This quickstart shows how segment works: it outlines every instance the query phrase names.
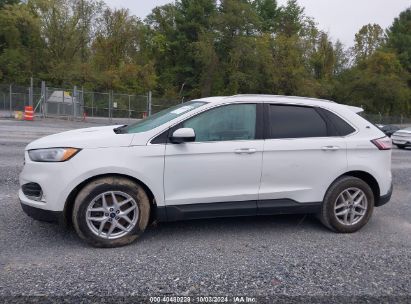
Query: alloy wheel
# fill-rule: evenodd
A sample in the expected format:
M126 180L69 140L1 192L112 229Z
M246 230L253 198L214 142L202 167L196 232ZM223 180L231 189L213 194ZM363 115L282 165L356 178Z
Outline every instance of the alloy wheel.
M357 224L362 218L366 215L368 206L368 202L367 198L365 194L361 189L353 187L344 190L338 197L335 202L334 209L334 213L337 219L341 224L349 226Z
M100 194L93 199L87 207L86 218L87 225L96 236L107 239L117 239L126 235L136 226L139 215L139 210L137 202L127 193L119 191L109 191Z

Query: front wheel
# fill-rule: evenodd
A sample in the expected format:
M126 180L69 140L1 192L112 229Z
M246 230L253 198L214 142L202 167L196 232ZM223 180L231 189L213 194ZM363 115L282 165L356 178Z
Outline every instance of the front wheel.
M405 145L397 145L399 144L395 145L400 149L405 149Z
M326 193L319 216L320 219L323 224L332 230L341 233L352 233L357 231L367 224L372 214L374 206L374 195L372 190L368 184L361 179L349 176L346 176L339 179L332 184Z
M93 181L88 184L80 191L75 200L72 217L73 224L78 235L92 245L96 247L114 247L126 245L132 242L136 239L143 233L148 223L150 212L150 205L148 197L143 188L130 180L119 177L105 177Z

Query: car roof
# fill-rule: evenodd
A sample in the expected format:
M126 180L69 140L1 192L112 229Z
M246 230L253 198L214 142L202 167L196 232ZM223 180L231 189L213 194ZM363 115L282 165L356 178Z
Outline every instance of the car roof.
M249 101L258 102L256 103L267 101L281 101L290 102L294 100L298 100L299 101L304 100L317 101L333 103L335 102L329 100L321 99L306 97L291 96L277 95L255 94L237 94L239 95L225 96L207 97L196 100L199 100L209 102L221 102L230 100Z
M363 111L363 109L358 107L350 106L346 105L342 105L330 100L321 99L306 97L291 96L275 95L253 94L242 94L240 95L226 96L208 97L196 100L203 101L216 104L225 103L232 101L243 102L264 103L269 102L289 104L307 105L314 106L320 106L328 108L336 108L342 106L348 107L354 112L358 113Z

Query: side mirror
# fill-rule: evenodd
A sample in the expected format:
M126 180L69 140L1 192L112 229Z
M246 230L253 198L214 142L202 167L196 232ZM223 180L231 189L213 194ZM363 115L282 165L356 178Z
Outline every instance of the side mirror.
M170 138L171 142L177 144L183 143L186 142L191 142L195 141L195 131L191 128L181 128L176 130L175 130Z

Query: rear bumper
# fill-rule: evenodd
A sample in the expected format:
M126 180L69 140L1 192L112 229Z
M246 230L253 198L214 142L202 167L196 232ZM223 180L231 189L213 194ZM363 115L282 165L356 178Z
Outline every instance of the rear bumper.
M393 191L393 184L391 184L391 186L387 194L385 195L380 196L378 202L376 202L375 206L378 207L382 206L386 204L390 201Z
M36 220L48 222L63 223L63 212L46 210L27 205L22 202L21 201L21 206L24 212L29 216Z

